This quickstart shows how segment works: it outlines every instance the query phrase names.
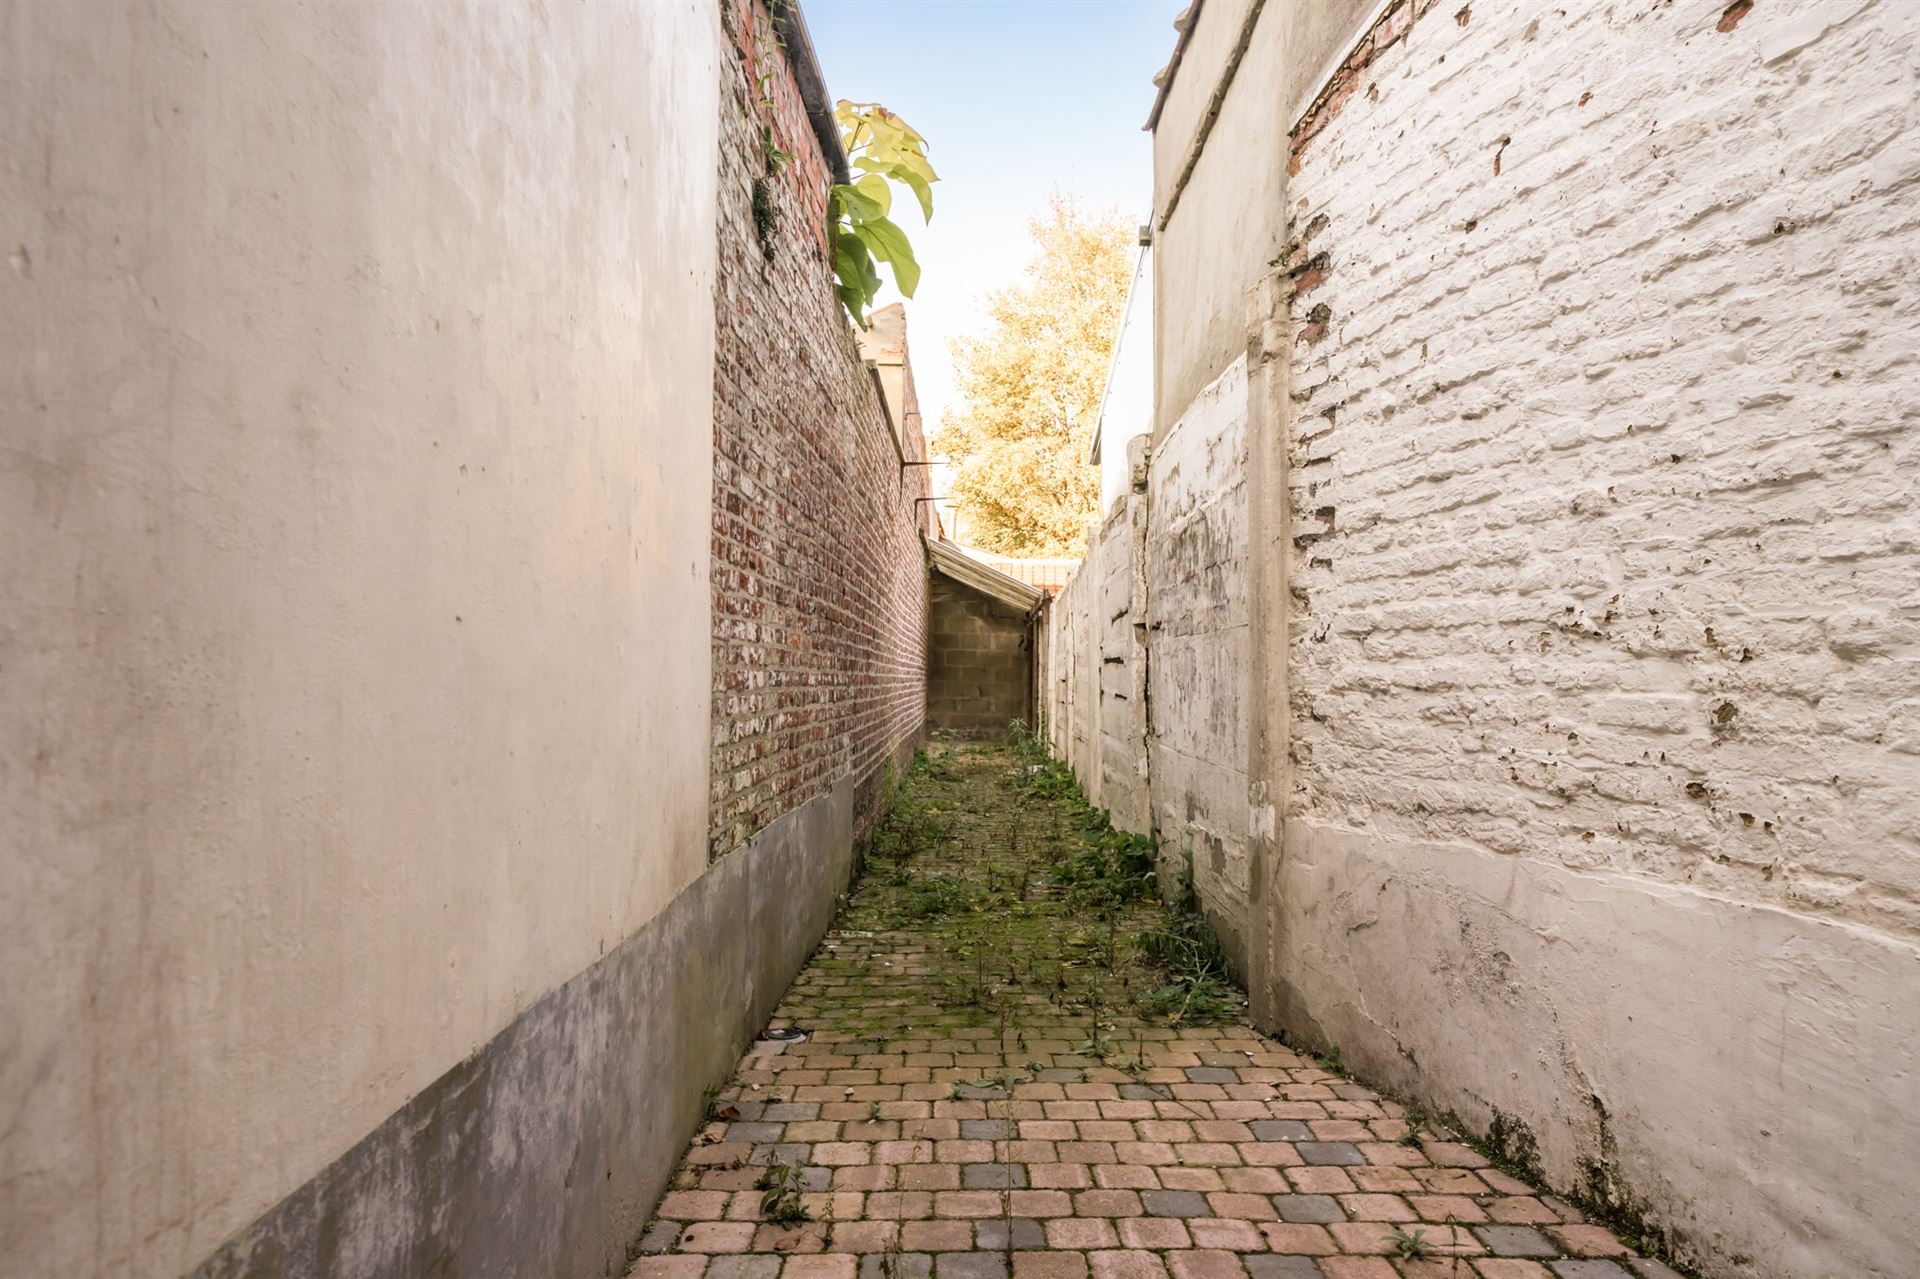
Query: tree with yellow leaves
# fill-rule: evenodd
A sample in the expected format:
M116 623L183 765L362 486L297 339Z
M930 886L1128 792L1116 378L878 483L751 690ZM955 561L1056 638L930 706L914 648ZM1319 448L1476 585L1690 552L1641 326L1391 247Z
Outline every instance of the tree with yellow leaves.
M1072 197L1056 193L1028 225L1036 249L1021 283L988 294L988 331L953 343L959 406L948 411L931 444L956 468L951 490L971 542L989 551L1020 556L1080 555L1085 549L1089 524L1098 511L1098 474L1086 460L1131 272L1132 229L1119 213L1088 214Z

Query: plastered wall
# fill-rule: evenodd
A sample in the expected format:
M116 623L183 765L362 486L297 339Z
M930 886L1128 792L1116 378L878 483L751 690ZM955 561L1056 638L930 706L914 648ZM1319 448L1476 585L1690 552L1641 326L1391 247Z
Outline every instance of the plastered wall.
M707 869L715 283L723 84L733 75L716 5L691 0L618 7L11 5L0 20L0 410L0 967L0 1272L10 1274L319 1273L601 1273L618 1259L693 1117L700 1084L808 950L843 879L853 786L830 778L721 875Z
M1919 9L1853 0L1823 5L1389 9L1369 67L1345 70L1292 145L1293 320L1291 778L1273 906L1286 1025L1484 1130L1500 1115L1532 1134L1547 1177L1629 1217L1716 1276L1908 1275L1920 1250L1920 1215L1882 1172L1920 1159L1920 1129L1901 1118L1920 1103L1920 695L1915 400Z
M1154 429L1157 439L1186 413L1188 405L1246 349L1245 291L1265 273L1285 242L1284 179L1287 161L1283 140L1295 105L1317 78L1323 65L1350 39L1369 0L1208 0L1199 10L1154 127ZM1228 140L1223 146L1210 145L1216 135Z
M1147 783L1146 733L1148 716L1145 605L1145 548L1147 505L1143 496L1130 492L1117 499L1101 526L1090 535L1087 558L1047 607L1037 675L1050 749L1069 763L1092 805L1107 810L1117 828L1143 833L1151 829Z
M1243 356L1204 389L1155 448L1150 463L1144 561L1149 714L1148 757L1153 824L1168 868L1191 858L1194 887L1204 911L1236 964L1244 966L1246 919L1251 874L1247 836L1248 512L1246 484L1247 366Z

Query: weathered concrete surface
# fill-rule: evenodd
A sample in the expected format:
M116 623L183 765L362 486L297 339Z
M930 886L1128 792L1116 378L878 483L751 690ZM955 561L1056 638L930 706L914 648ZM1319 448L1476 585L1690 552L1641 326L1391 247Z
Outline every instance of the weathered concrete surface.
M1107 810L1119 829L1142 833L1152 828L1147 781L1146 733L1148 712L1145 619L1145 548L1147 501L1141 494L1129 492L1116 501L1102 525L1091 535L1086 559L1047 609L1039 684L1047 698L1046 727L1050 748L1072 768L1091 804Z
M1204 392L1147 457L1144 492L1127 495L1092 538L1085 562L1050 607L1042 686L1049 691L1049 740L1096 806L1108 809L1120 829L1155 832L1161 839L1168 888L1183 857L1192 856L1195 890L1235 964L1244 972L1251 869L1249 857L1246 695L1249 681L1246 453L1247 378L1244 354Z
M1104 534L1090 536L1087 559L1044 609L1045 626L1037 684L1045 698L1043 728L1052 755L1068 763L1089 799L1097 808L1103 804L1097 742L1099 640L1093 621L1097 608L1099 574L1086 567L1099 556Z
M1246 455L1247 374L1244 354L1213 382L1155 447L1150 464L1150 509L1145 558L1149 669L1149 771L1153 824L1166 859L1192 858L1195 889L1234 961L1244 971L1247 903L1249 898L1247 742L1248 594Z
M1455 843L1422 843L1291 820L1277 897L1284 915L1277 961L1283 1024L1310 1043L1335 1044L1383 1088L1457 1111L1477 1132L1517 1121L1535 1142L1549 1184L1604 1198L1656 1229L1677 1228L1713 1275L1801 1276L1858 1275L1889 1279L1911 1275L1920 1216L1906 1182L1877 1170L1913 1166L1920 1049L1912 1024L1920 1004L1920 955L1911 944L1867 928L1612 871L1580 871Z
M852 868L854 783L850 780L772 823L734 854L720 860L632 937L573 979L542 997L509 1027L427 1088L328 1168L220 1249L195 1272L197 1279L327 1275L343 1279L618 1275L671 1173L675 1157L702 1118L701 1090L721 1079L766 1018L827 927Z
M705 869L709 622L707 575L719 19L714 4L687 0L627 7L16 4L0 8L0 349L0 971L0 1268L111 1277L183 1272L652 920ZM524 1063L564 1061L592 1018L568 997ZM519 1065L474 1082L511 1094Z
M1248 833L1249 885L1245 942L1245 968L1252 1017L1258 1025L1281 1026L1274 926L1276 919L1275 882L1281 857L1280 814L1291 788L1290 696L1287 685L1293 554L1293 515L1289 500L1292 347L1294 338L1291 304L1295 286L1289 270L1276 266L1249 292L1247 348L1248 633L1249 657L1247 713Z
M1878 1172L1920 1164L1920 762L1920 491L1916 190L1920 185L1920 7L1852 0L1830 5L1390 9L1363 68L1347 68L1294 147L1294 351L1291 779L1273 932L1288 1027L1429 1102L1488 1124L1497 1109L1535 1134L1549 1178L1636 1216L1715 1276L1908 1276L1920 1251L1920 1214Z
M1145 497L1130 492L1115 507L1102 532L1097 556L1090 555L1096 589L1092 621L1098 632L1098 745L1099 807L1108 810L1112 823L1121 830L1144 833L1152 829L1151 803L1148 787L1146 744L1150 716L1145 609L1146 593L1146 537L1149 507ZM1129 450L1138 456L1145 439L1135 436Z

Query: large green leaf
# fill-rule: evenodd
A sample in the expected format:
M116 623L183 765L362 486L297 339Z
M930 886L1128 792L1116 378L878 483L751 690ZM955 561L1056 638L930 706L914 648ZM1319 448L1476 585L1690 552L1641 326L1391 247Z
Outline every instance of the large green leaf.
M884 163L866 156L854 158L853 164L865 174L856 184L863 190L871 189L867 186L867 178L890 179L908 187L914 194L920 206L925 221L930 221L932 212L931 180L897 163ZM874 182L873 187L881 187L882 183ZM886 213L890 216L890 203Z
M938 179L931 163L923 153L916 149L901 149L893 154L890 162L895 168L916 174L929 183Z
M917 287L920 271L907 238L898 226L886 218L877 218L855 225L854 231L874 256L889 263L893 268L896 285L903 296L911 299Z
M833 236L833 256L835 272L840 282L838 290L843 303L861 328L867 328L865 312L880 287L881 279L868 247L856 231L836 229Z
M887 207L856 185L837 184L831 188L832 195L838 202L840 212L856 225L874 218L886 216Z
M866 155L878 166L904 165L929 182L939 180L927 158L924 138L900 117L878 104L852 103L843 99L836 106L836 118L843 131L843 144L849 156Z
M926 221L932 215L931 183L939 180L925 154L925 139L899 116L877 104L841 100L836 103L835 116L851 166L860 175L851 183L832 186L829 201L834 265L843 302L859 326L866 328L865 309L872 304L882 283L876 261L891 265L895 284L903 296L913 297L921 272L905 233L890 219L893 195L889 182L911 189Z
M865 300L859 288L851 285L841 284L837 290L845 308L855 320L857 325L863 330L869 328L865 315Z
M891 190L884 178L877 174L868 173L853 184L857 189L875 202L879 207L879 214L883 216L890 214L891 202Z
M868 238L860 234L860 228L856 227L842 237L858 274L858 281L869 303L874 299L883 283L878 266L871 251L872 243Z
M896 170L894 176L912 190L918 201L925 221L930 222L932 214L932 201L929 180L909 171Z

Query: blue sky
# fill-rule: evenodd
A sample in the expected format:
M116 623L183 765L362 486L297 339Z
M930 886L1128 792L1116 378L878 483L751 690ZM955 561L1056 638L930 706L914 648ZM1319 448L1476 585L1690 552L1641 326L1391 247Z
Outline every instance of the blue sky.
M907 303L915 376L929 431L952 398L948 340L979 325L982 293L1018 278L1027 257L1026 220L1054 187L1077 189L1092 207L1117 206L1136 221L1144 219L1151 195L1150 136L1140 130L1153 103L1152 76L1169 58L1175 38L1171 22L1186 0L803 0L803 11L832 96L883 103L924 134L941 181L934 189L935 219L923 228L915 210L899 215L924 272L915 298Z

